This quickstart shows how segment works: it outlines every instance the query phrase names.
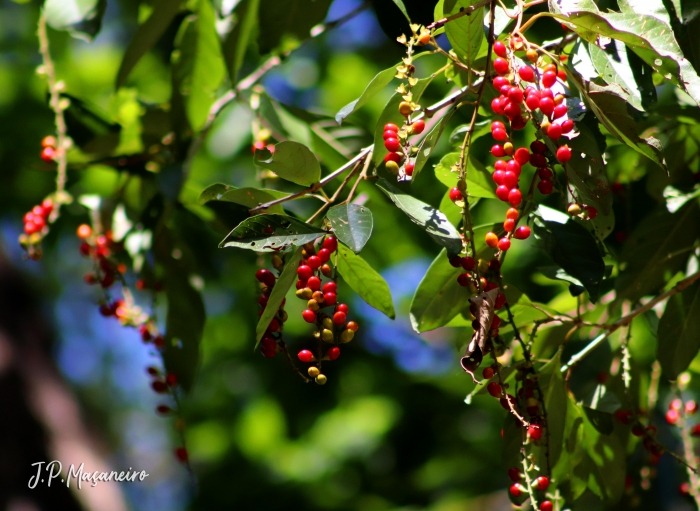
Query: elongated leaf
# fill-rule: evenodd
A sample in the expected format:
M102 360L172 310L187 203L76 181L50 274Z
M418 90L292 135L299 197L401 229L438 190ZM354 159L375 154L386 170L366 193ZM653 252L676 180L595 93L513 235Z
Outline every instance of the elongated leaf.
M359 253L370 238L373 226L373 220L372 213L367 207L355 204L342 204L331 208L326 215L337 238L350 248L354 253Z
M403 14L408 22L409 23L411 23L411 20L408 14L405 6L403 0L393 0L393 1Z
M444 130L456 109L450 109L446 115L433 127L425 138L421 142L418 148L414 162L414 169L412 181L414 184L418 176L427 162L429 158L433 153L434 149L440 138Z
M419 333L431 330L445 325L461 311L470 305L468 301L472 295L468 289L457 284L457 277L465 271L461 268L455 268L450 265L447 255L447 251L443 249L431 264L416 290L410 306L410 318L414 330Z
M662 367L664 374L668 379L675 380L681 372L685 371L700 350L700 300L700 283L696 283L683 291L671 297L668 302L664 313L659 322L658 335L658 348L657 357Z
M106 0L46 0L43 7L43 12L49 25L56 30L66 30L74 37L91 42L100 30L102 19L106 6Z
M276 252L290 246L299 246L313 241L326 232L293 218L280 215L259 215L245 220L232 230L218 247L229 247L242 248L259 252Z
M467 192L470 197L497 198L493 189L493 181L489 173L483 165L475 159L470 157L467 168ZM455 151L444 156L435 168L435 175L439 181L449 188L456 187L458 179L458 174L451 171L452 167L458 163L461 154Z
M393 79L396 73L396 67L391 67L380 72L372 79L365 89L360 97L342 108L336 115L335 119L338 124L342 124L342 121L365 104L388 85Z
M259 50L261 54L272 52L280 53L290 51L296 48L302 41L311 37L311 29L325 19L332 0L267 0L260 3L259 14L259 27L258 38Z
M234 13L236 17L236 24L232 30L226 36L222 43L223 54L228 72L232 85L237 84L238 72L243 62L246 50L249 45L251 36L258 21L258 12L260 0L242 0L236 7Z
M575 11L566 16L556 13L555 18L568 23L582 38L595 45L600 36L609 37L623 42L650 66L689 94L700 105L700 78L691 64L684 56L675 39L672 28L665 21L653 16L637 14L633 12L600 14L586 11Z
M249 208L253 208L261 204L290 195L287 193L269 189L243 188L238 188L228 185L218 183L208 187L200 194L199 203L204 204L210 201L219 201L230 202L243 205ZM285 213L281 204L277 204L263 211L264 213L284 215Z
M150 17L138 28L130 41L122 59L119 70L117 74L116 85L117 89L123 86L132 70L143 56L151 49L164 33L180 10L183 2L180 0L160 0L154 4Z
M319 181L321 174L321 170L320 165L314 154L305 146L297 142L286 141L276 144L273 154L266 150L256 152L256 164L262 167L274 171L279 177L303 186L308 186Z
M535 223L534 233L542 248L552 260L569 274L579 280L588 291L591 301L595 303L599 298L600 284L604 277L605 271L605 266L594 237L586 229L572 220L562 223L543 220L537 216Z
M662 288L669 277L683 268L700 233L700 224L697 220L699 212L698 203L694 201L672 214L660 207L645 218L632 233L625 243L619 259L623 268L616 280L617 300L628 299L634 301L648 294L654 294Z
M450 22L445 25L445 31L448 39L459 59L469 67L475 61L484 40L483 19L483 6L470 14L457 19ZM444 0L443 9L443 16L449 16L455 14L466 8L470 7L474 4L478 3L478 0Z
M176 38L176 48L172 53L173 73L173 81L178 93L183 97L187 119L193 130L198 131L205 122L217 91L225 75L225 69L218 35L215 27L216 17L211 2L201 1L197 13L187 18L183 23Z
M385 180L381 179L377 181L377 185L392 201L401 210L416 224L426 231L437 243L445 247L452 253L457 253L461 251L462 245L462 241L459 233L443 213L429 205L405 193L391 185Z
M539 369L539 383L547 413L548 438L548 451L546 455L549 459L550 466L555 466L562 454L566 421L567 401L567 394L561 371L560 352L554 358Z
M297 279L297 269L302 256L302 250L300 246L291 254L285 258L285 265L270 294L265 308L258 322L256 329L256 350L270 323L277 313L288 291Z
M345 282L369 305L393 319L395 318L394 305L389 287L384 279L362 258L340 243L338 247L338 260L337 269Z

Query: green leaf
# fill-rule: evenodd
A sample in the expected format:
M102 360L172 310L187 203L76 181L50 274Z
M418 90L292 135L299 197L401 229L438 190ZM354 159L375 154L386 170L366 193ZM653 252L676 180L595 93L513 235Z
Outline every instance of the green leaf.
M230 202L253 208L261 204L275 200L290 195L287 193L269 189L243 188L238 188L228 185L218 183L208 186L200 195L199 200L199 204L204 204L210 201L219 201ZM264 213L286 215L281 204L277 204L265 210Z
M562 454L566 421L567 401L567 394L561 370L560 352L553 359L541 367L538 372L539 378L539 383L547 413L548 437L548 453L550 466L555 466Z
M364 206L353 204L343 204L330 208L326 216L330 223L332 229L340 241L349 247L354 253L359 253L370 238L373 226L373 220L371 211Z
M592 302L595 303L599 299L600 284L605 274L605 265L595 239L586 229L573 220L562 223L544 220L540 217L536 217L534 225L534 233L545 253L558 265L570 275L578 279L588 292Z
M341 244L338 248L338 255L337 270L347 284L369 305L393 319L395 318L395 314L392 297L389 287L383 278L362 258Z
M285 257L285 264L282 272L276 282L269 296L267 304L258 322L256 329L256 350L270 323L278 311L287 293L297 279L297 272L298 264L302 257L302 249L300 247L289 256Z
M410 307L410 318L413 329L419 333L435 329L445 325L461 311L470 305L468 301L472 295L467 287L460 286L457 282L457 277L465 271L461 268L454 268L449 262L446 249L443 249L434 260L419 284L413 297Z
M698 203L693 201L674 214L669 213L661 206L641 221L624 244L619 260L622 270L616 280L617 301L628 299L634 302L644 296L658 292L672 275L683 269L700 234L700 224L697 220L699 212Z
M470 158L467 167L467 192L470 197L497 198L493 189L493 182L490 174L484 166L474 158ZM458 180L458 174L451 171L452 167L458 163L460 156L460 152L452 152L444 156L435 168L435 175L439 181L449 188L456 187Z
M383 179L379 179L376 186L385 193L397 207L407 214L411 221L418 225L423 229L433 238L435 242L445 247L452 253L460 253L462 246L462 241L458 231L449 221L442 212L408 194L396 188Z
M219 247L229 247L242 248L259 252L277 252L289 246L299 246L313 241L327 232L290 217L281 215L259 215L245 220L232 230L220 244Z
M599 14L594 12L580 11L571 13L567 16L559 14L554 15L558 20L567 22L583 39L595 45L601 35L622 41L649 65L662 75L687 92L700 105L700 78L691 64L684 56L674 36L672 28L664 21L656 17L632 12Z
M102 19L106 6L106 0L46 0L43 7L43 13L49 26L57 30L63 30L67 31L74 37L91 42L100 30Z
M223 61L219 39L215 26L216 16L210 1L199 1L197 14L190 16L184 20L177 35L172 56L174 86L179 94L183 97L187 119L193 130L198 131L206 121L210 108L214 101L216 93L226 73Z
M403 0L393 0L394 4L399 8L405 17L409 24L411 23L411 20L408 14L405 6Z
M700 282L696 283L671 297L668 302L664 313L659 322L658 335L658 347L657 356L666 377L671 380L675 380L681 372L685 371L700 350L700 300Z
M69 100L69 105L65 111L65 121L69 135L75 144L85 153L93 155L110 156L119 143L121 130L121 125L111 122L107 114L101 111L97 107L67 93L63 93L60 98Z
M258 22L258 12L260 0L243 0L236 5L234 13L236 17L235 25L222 42L222 48L227 70L232 85L236 85L238 81L238 73L243 63L246 51L249 45L252 34Z
M309 186L319 181L321 176L321 170L319 162L313 153L305 146L297 142L287 141L276 144L273 154L266 150L262 151L256 151L256 164L274 172L281 178L303 186Z
M335 119L338 124L342 124L342 121L354 112L363 106L378 93L386 87L393 79L396 73L396 67L391 67L380 72L372 79L358 99L353 101L339 110L335 117Z
M456 109L451 108L447 113L430 131L423 139L420 143L414 162L414 169L412 183L415 183L418 176L424 166L427 162L429 158L433 153L435 146L452 116L456 111Z
M158 0L154 5L151 14L147 20L139 26L135 34L131 39L122 59L117 75L116 84L117 89L124 85L130 73L139 61L155 44L165 32L180 11L183 2L180 0Z
M465 64L470 67L476 59L480 48L484 40L483 17L484 8L481 7L468 15L457 19L450 22L445 25L445 31L448 39L459 59ZM443 9L444 16L449 16L457 13L466 8L470 7L478 2L478 0L444 0Z
M283 53L295 49L302 41L311 37L311 29L325 19L332 0L267 0L259 5L259 33L258 38L259 50L261 54L272 52Z

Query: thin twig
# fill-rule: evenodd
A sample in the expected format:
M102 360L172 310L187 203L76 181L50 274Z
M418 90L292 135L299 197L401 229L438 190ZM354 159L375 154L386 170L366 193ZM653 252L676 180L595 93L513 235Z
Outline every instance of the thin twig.
M465 8L461 8L460 12L450 16L441 19L430 24L425 27L429 30L437 29L442 27L447 23L460 18L464 16L469 16L475 12L478 9L492 2L492 0L483 0L478 3Z
M528 463L524 445L521 450L522 457L523 473L530 498L532 507L534 509L540 509L536 499L534 490L532 486L532 482L529 475L528 470Z
M666 299L682 291L700 279L700 271L679 282L672 288L653 299L646 304L639 307L609 326L608 330L591 341L583 350L572 356L568 363L561 368L563 373L580 362L586 356L610 336L614 332L621 327L627 325L637 316L651 309L656 305Z
M56 190L56 206L51 214L52 222L57 217L61 203L65 203L65 188L67 177L67 127L64 115L64 107L61 103L60 91L61 87L57 81L55 69L50 53L46 19L43 13L39 16L37 34L39 41L44 73L46 74L50 97L49 104L55 115L57 148L55 159L57 163Z

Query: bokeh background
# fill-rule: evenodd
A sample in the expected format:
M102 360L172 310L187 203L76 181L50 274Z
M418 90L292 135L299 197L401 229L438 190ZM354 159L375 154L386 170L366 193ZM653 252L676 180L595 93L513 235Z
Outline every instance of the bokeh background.
M99 291L82 282L91 264L79 256L75 227L87 220L86 210L77 203L67 208L45 243L45 255L40 262L27 261L17 242L23 214L54 189L54 172L39 159L40 139L53 131L53 117L46 104L46 84L34 71L40 63L35 34L39 2L0 2L0 390L1 504L12 511L42 509L184 510L189 509L486 511L508 509L506 467L502 467L500 435L504 414L497 401L480 395L470 406L463 401L474 385L457 364L469 332L463 328L443 328L418 337L407 318L411 296L439 248L368 184L359 187L374 215L376 233L362 254L387 279L398 312L393 322L367 306L342 285L339 293L361 325L357 337L328 370L329 383L323 387L303 384L280 357L269 361L253 351L258 306L254 272L267 261L251 252L216 249L223 234L202 222L192 229L207 315L197 380L184 405L187 442L195 477L172 457L178 441L171 420L155 416L154 407L167 401L151 391L146 368L160 361L136 332L98 314ZM374 74L399 62L404 52L387 34L399 13L390 1L377 10L367 10L341 26L305 44L262 82L270 96L281 103L330 115L359 96ZM109 1L101 32L92 44L50 30L52 53L67 91L110 119L128 120L136 103L165 104L171 93L169 63L175 30L170 30L136 67L126 87L115 93L114 82L124 49L145 11L136 0ZM245 102L235 102L222 113L199 156L179 198L196 213L198 193L214 181L254 187L256 171L250 151L252 114ZM144 483L107 483L70 493L59 488L27 490L27 462L56 459L61 454L96 466L143 469L151 474ZM512 247L507 276L532 298L566 308L576 304L563 283L546 279L535 271L542 259L530 241ZM657 482L641 501L623 503L615 509L690 509L675 493L682 472L667 456L658 469ZM113 193L123 183L121 175L102 164L71 168L68 189L73 195ZM365 144L391 91L388 87L344 124L348 146L353 149ZM306 346L311 332L299 316L299 305L290 300L287 332L294 349ZM437 206L446 190L435 180L419 187L420 198ZM327 18L333 21L361 5L360 0L335 0ZM424 96L427 104L438 100L453 87L439 78ZM582 370L593 374L606 367L604 354ZM490 218L489 204L475 208L477 224ZM315 204L293 203L291 209L308 216ZM252 71L258 60L253 47L242 72ZM426 76L436 63L419 60L419 75ZM578 509L604 509L591 498ZM443 154L451 142L444 136L437 154ZM453 120L455 127L468 119L458 113ZM136 296L147 307L148 295Z

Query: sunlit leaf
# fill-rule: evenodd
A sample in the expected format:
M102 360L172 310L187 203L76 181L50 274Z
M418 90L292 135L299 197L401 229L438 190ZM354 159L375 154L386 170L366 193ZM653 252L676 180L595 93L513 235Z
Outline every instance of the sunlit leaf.
M333 231L341 242L348 246L354 253L359 253L370 238L372 232L373 220L371 211L365 206L354 204L343 204L330 208L326 216L331 225Z
M369 305L393 319L395 318L395 314L392 296L389 287L384 279L362 258L341 244L338 248L338 258L337 269L345 282Z
M290 217L279 215L259 215L245 220L232 230L220 244L219 247L227 247L242 248L259 252L276 252L290 246L299 246L313 241L326 232Z
M256 151L256 164L262 167L273 171L281 178L295 183L301 185L308 186L319 181L321 174L321 170L320 165L315 155L305 146L297 142L288 141L275 144L274 154L267 151Z

